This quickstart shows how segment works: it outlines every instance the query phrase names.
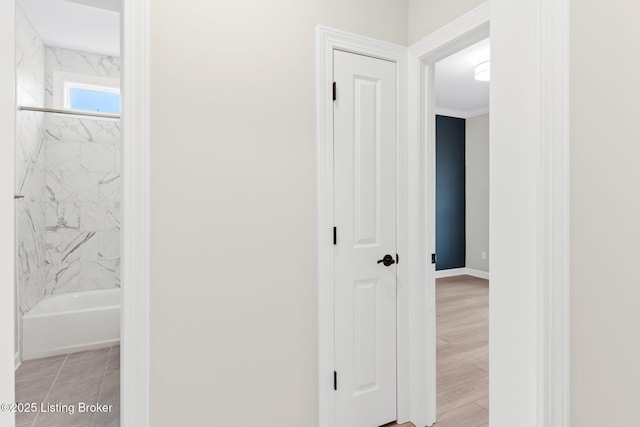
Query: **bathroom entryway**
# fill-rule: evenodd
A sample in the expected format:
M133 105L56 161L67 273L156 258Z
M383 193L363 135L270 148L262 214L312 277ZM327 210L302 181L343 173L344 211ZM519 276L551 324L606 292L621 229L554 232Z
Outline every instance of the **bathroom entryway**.
M121 252L122 160L123 147L120 120L121 103L120 6L89 1L85 4L55 0L16 0L15 11L16 88L15 189L16 243L15 312L15 393L17 405L15 412L17 426L120 426ZM77 21L88 25L76 28Z

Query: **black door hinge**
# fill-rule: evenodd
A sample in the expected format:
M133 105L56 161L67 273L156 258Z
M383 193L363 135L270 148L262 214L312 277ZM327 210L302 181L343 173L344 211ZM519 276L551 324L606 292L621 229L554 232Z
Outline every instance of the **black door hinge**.
M396 264L400 263L399 262L399 256L396 252Z
M436 255L437 254L433 253L431 255L431 263L434 264L436 263Z
M334 390L337 390L337 373L338 372L334 371Z
M333 82L333 100L334 102L337 98L337 87L336 82Z
M337 245L337 227L333 227L333 244L336 245Z

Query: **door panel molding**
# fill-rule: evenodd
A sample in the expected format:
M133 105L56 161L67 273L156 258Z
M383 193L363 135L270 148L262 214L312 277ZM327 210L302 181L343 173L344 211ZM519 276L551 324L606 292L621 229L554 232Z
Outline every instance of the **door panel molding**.
M334 378L334 315L333 311L334 297L334 260L333 229L334 225L333 141L333 50L339 50L395 62L397 79L396 156L398 211L399 216L406 200L404 188L398 184L403 178L406 147L406 47L323 27L318 25L316 32L317 75L316 80L317 112L317 189L318 217L317 228L318 252L317 256L318 314L318 339L319 355L318 359L319 427L333 427L335 421ZM398 343L397 359L398 397L397 403L398 421L409 421L408 398L409 394L408 351L408 326L406 312L399 309L408 305L406 285L406 264L400 263L397 268L398 301L397 305ZM397 247L400 254L406 253L406 237L402 233L406 228L398 216L398 236ZM341 96L339 87L336 96ZM341 236L338 229L338 242Z

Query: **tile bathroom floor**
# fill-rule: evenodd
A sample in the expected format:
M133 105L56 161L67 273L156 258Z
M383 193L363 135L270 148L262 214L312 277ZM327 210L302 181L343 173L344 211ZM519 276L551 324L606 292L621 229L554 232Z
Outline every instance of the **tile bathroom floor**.
M16 372L16 403L36 403L37 412L16 412L16 427L120 427L120 346L114 347L27 361L23 362ZM80 402L93 405L97 403L111 409L103 413L78 411ZM67 411L55 412L56 406L73 405L75 412Z

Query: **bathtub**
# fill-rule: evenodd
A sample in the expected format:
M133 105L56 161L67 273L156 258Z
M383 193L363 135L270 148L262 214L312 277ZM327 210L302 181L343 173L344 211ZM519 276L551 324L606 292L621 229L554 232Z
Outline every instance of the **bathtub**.
M106 347L116 344L120 341L120 289L109 289L75 293L47 295L23 316L23 336L22 359L26 360Z

